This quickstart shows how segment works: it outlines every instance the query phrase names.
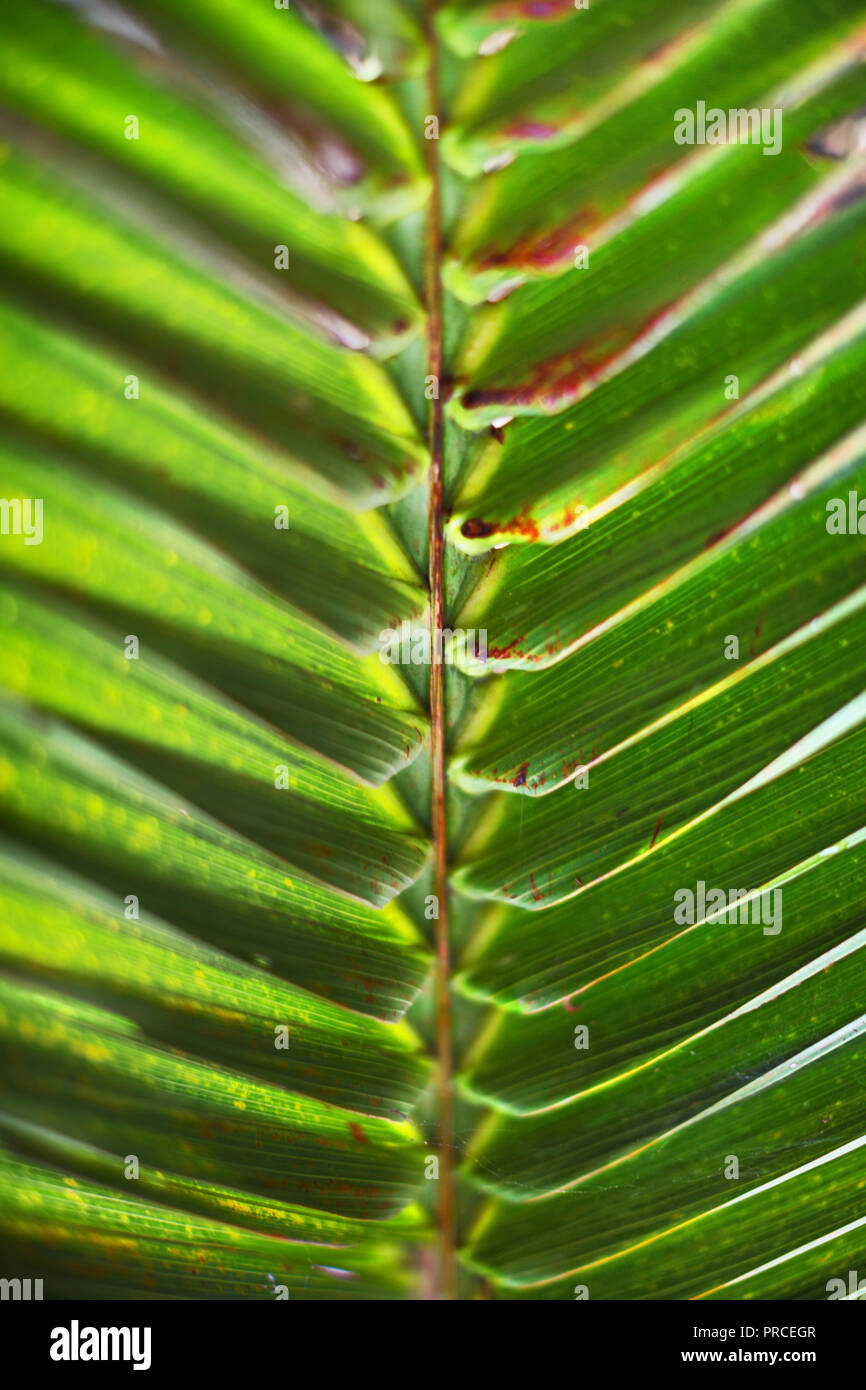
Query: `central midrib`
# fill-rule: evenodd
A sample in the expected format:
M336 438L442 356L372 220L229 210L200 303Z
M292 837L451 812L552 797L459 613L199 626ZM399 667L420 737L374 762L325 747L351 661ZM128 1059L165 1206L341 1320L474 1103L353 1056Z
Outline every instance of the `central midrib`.
M434 971L435 1031L438 1072L439 1231L439 1297L449 1299L456 1298L456 1207L455 1196L449 930L448 926L445 744L446 736L443 667L436 659L436 634L444 629L443 550L442 406L440 396L442 369L441 207L438 138L425 141L431 184L425 264L425 290L429 329L428 375L435 381L428 416L428 434L430 453L428 508L429 590L430 627L431 825L433 848L434 890L437 901L437 916L434 920L435 964ZM437 0L426 0L426 27L429 49L428 88L431 115L439 115L438 57L434 18Z

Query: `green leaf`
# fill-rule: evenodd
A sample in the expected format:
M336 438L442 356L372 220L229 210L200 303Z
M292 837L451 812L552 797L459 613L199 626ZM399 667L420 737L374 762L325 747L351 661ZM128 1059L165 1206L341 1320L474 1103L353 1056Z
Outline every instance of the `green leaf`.
M525 542L556 541L585 520L581 508L593 511L606 497L624 487L635 470L641 472L690 439L698 429L722 417L729 408L730 375L736 377L740 393L754 389L857 303L866 288L859 248L863 237L864 201L858 201L827 222L823 220L782 249L776 258L757 257L748 269L673 320L658 346L614 372L577 404L552 415L516 421L505 433L504 444L494 439L483 446L471 482L457 500L448 533L468 551L483 550L507 538ZM484 409L502 413L505 407L499 404Z
M207 14L192 0L149 0L140 8L147 23L162 29L193 49L196 58L218 62L253 90L282 103L297 103L320 118L369 159L381 163L391 176L418 179L423 168L419 147L392 94L359 79L328 43L297 10L263 6L252 10L241 0L216 0Z
M220 233L262 270L273 267L274 244L289 243L292 289L330 304L376 335L400 337L418 318L417 302L406 278L387 246L365 226L314 210L228 132L220 129L214 119L131 71L109 48L57 7L41 5L1 19L0 100L8 106L109 159L190 210L198 225ZM138 119L139 139L125 138L125 123L128 112Z
M131 360L100 352L83 339L31 318L8 303L0 305L0 399L5 414L18 426L63 445L65 462L118 482L192 528L203 531L268 586L325 623L364 652L376 646L380 629L421 613L427 604L414 570L378 511L371 510L345 524L345 504L371 504L367 480L348 462L338 482L351 496L328 497L325 481L276 448L264 447L253 434L236 429L148 372L140 398L128 401L122 389ZM280 508L286 509L286 527L276 528ZM135 409L135 431L129 431L130 408Z
M308 876L271 850L216 821L181 796L62 725L8 704L0 709L4 748L0 772L4 796L1 822L19 836L51 849L61 862L88 870L123 899L131 893L193 935L253 960L261 955L283 977L346 1003L383 1014L404 1009L427 973L428 959L417 930L399 907L376 912L402 884L418 873L423 860L420 845L393 832L390 837L391 861L380 850L387 842L381 827L367 827L370 862L358 845L348 842L338 859L338 840L300 839L284 848L322 872L324 883ZM261 792L249 794L244 818L251 827L255 816L270 840L275 838L272 822L261 809ZM320 833L344 838L348 822L321 817ZM361 903L331 893L324 884L336 881L362 899ZM307 826L312 819L308 807L298 815Z
M369 1244L345 1252L314 1240L310 1245L246 1231L237 1225L193 1216L170 1206L118 1195L103 1183L83 1181L45 1167L24 1163L10 1155L0 1159L7 1250L16 1268L32 1268L32 1249L39 1248L50 1287L69 1297L118 1298L273 1299L279 1285L288 1290L290 1298L392 1298L407 1294L407 1281L388 1246ZM121 1259L126 1270L123 1291L118 1295L116 1268ZM88 1249L86 1268L82 1270L81 1245ZM387 1241L389 1223L377 1223Z
M268 974L262 965L250 966L204 946L142 910L130 921L124 903L101 889L7 842L0 857L0 874L4 883L2 957L7 970L22 970L52 986L98 1000L108 990L151 1036L170 1046L185 1046L202 1057L230 1063L271 1084L294 1086L326 1101L347 1104L393 1118L423 1090L428 1072L409 1026L385 1024L336 1006ZM277 1048L275 1038L278 1029L288 1029L288 1046Z
M5 1103L11 1113L39 1125L71 1113L81 1138L104 1148L104 1139L121 1128L130 1149L142 1163L269 1196L284 1195L287 1199L357 1216L381 1217L410 1192L419 1161L411 1125L374 1116L358 1117L352 1112L251 1079L244 1074L146 1043L127 1022L99 1008L0 981L0 1029L8 1062ZM20 1080L35 1065L44 1081L35 1093L21 1094ZM52 1066L46 1073L45 1058L51 1056Z
M241 293L77 189L49 166L7 152L4 162L4 217L0 233L0 278L19 289L26 288L37 303L77 316L86 308L89 322L176 375L186 385L210 398L219 380L218 401L244 422L273 430L276 441L287 443L320 467L334 450L356 449L369 470L383 470L402 485L419 473L425 456L412 418L381 364L359 353L342 352L319 331L306 327L267 297ZM328 410L328 427L321 444L317 414ZM299 443L285 429L293 419Z
M839 43L855 31L861 16L856 0L763 0L743 5L721 5L709 0L690 0L675 10L654 0L631 0L614 8L604 3L597 18L579 12L562 22L562 32L540 27L486 62L489 83L501 86L499 106L488 100L485 117L504 119L524 77L536 82L536 95L546 92L551 53L563 55L558 79L565 89L562 101L552 112L530 110L529 137L541 141L481 184L462 224L457 248L463 259L510 257L518 262L535 257L543 264L561 259L572 241L582 242L625 206L627 199L692 155L700 160L713 158L713 145L697 148L673 143L673 115L679 108L692 108L703 92L708 106L722 108L772 107ZM567 47L559 48L566 30L578 54L577 65L568 62ZM542 50L546 66L535 76L530 47ZM551 117L552 130L535 133L533 117ZM651 61L629 67L630 51ZM580 63L585 63L588 82L581 83Z
M855 0L557 0L324 0L300 4L165 0L114 8L39 0L0 16L0 555L0 1275L43 1280L46 1299L824 1300L863 1256L866 694L866 188L862 8Z
M577 775L572 784L577 795L553 798L549 792L562 783L556 773L538 778L543 799L526 804L523 798L497 798L467 847L468 862L457 873L457 883L473 895L505 899L526 907L549 906L646 850L658 826L668 836L738 788L865 688L866 670L860 657L866 646L866 590L812 622L745 667L683 705L590 765L586 790ZM531 878L514 883L511 846L518 837L521 844L521 869ZM786 694L786 722L778 721L779 691Z
M605 1128L586 1127L587 1156L594 1161L609 1143L651 1132L659 1115L687 1115L713 1099L749 1069L756 1074L766 1057L778 1060L797 1038L808 1037L825 1019L824 1008L849 1009L852 996L847 986L836 995L835 981L853 979L861 968L861 931L848 935L861 921L858 881L862 873L862 832L857 832L803 863L783 886L783 930L775 939L741 923L707 922L673 936L662 948L635 960L629 968L600 978L568 1008L554 1008L530 1015L496 1014L466 1061L463 1084L504 1112L539 1115L538 1127L561 1138L562 1147L555 1153L538 1144L535 1128L495 1117L477 1139L479 1175L508 1173L494 1157L508 1146L512 1163L522 1154L524 1179L529 1164L548 1165L561 1174L575 1143L574 1114L606 1115ZM575 1029L584 1024L600 1043L587 1051L574 1048ZM642 1101L629 1109L623 1099L641 1092ZM712 956L715 971L701 973L701 963ZM619 1029L610 1028L608 1019L626 1020Z
M864 547L859 533L841 536L828 532L828 504L866 485L866 436L860 431L818 463L697 560L598 626L594 645L575 644L574 656L538 674L532 682L513 685L481 706L466 737L483 737L483 762L473 767L472 753L463 754L471 775L498 781L527 794L572 780L575 771L637 734L652 721L715 686L730 670L731 660L755 659L851 592L859 576ZM760 586L753 582L756 567L764 578ZM628 681L628 698L616 700Z
M866 746L866 730L858 726L866 711L863 699L850 705L847 716L855 726L828 746L797 755L797 744L779 769L744 785L709 809L586 887L575 884L567 900L529 916L519 908L499 909L474 944L463 979L470 990L533 1011L572 998L579 990L665 943L677 934L674 892L702 881L757 895L803 860L859 829L862 814L855 788Z
M797 475L862 421L864 403L863 370L866 348L862 315L858 312L818 340L796 363L796 372L785 370L684 447L631 479L625 490L605 495L588 525L566 541L542 549L518 546L499 552L470 596L460 618L465 625L487 628L489 665L496 670L529 664L542 669L566 658L613 613L628 618L630 606L654 594L655 586L678 581L684 567L720 545L745 519L782 489L798 487ZM575 568L580 567L581 584L574 585Z

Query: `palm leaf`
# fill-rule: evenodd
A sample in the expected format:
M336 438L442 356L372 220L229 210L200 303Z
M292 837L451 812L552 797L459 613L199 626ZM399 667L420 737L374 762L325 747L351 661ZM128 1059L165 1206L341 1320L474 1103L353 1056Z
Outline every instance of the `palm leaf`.
M858 500L866 494L865 42L857 0L596 0L587 8L478 0L328 0L286 8L227 0L99 7L42 0L1 17L0 456L2 460L0 766L0 1236L4 1277L43 1277L48 1298L815 1298L866 1255L862 1193L866 600ZM675 114L696 106L782 113L782 142L676 143ZM423 636L448 627L484 635L483 660L436 664Z

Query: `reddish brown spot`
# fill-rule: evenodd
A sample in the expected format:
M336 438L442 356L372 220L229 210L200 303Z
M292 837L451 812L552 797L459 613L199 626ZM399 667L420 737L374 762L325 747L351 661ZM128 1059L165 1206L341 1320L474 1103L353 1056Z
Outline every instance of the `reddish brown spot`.
M513 123L507 129L506 133L509 138L541 141L549 139L557 133L557 125L536 121L527 120Z
M651 842L649 848L651 849L655 844L663 819L661 815L656 823Z
M467 538L471 539L488 537L496 532L496 525L477 518L467 519L461 526L461 534Z
M494 12L498 18L506 19L514 15L537 19L555 19L571 11L573 7L574 0L519 0L515 3L504 3L498 6Z
M762 615L755 629L749 651L750 658L754 657L755 653L763 626L764 620L764 615Z
M563 224L551 229L540 232L536 229L531 230L507 248L491 252L480 261L480 270L503 266L521 267L526 265L548 268L571 256L575 247L587 243L590 234L602 224L603 220L597 209L590 206L582 209ZM555 133L555 128L548 128L543 135L528 138L548 138ZM519 130L511 133L520 135Z
M365 1144L369 1142L367 1137L363 1129L360 1124L353 1122L349 1122L349 1129L353 1137L358 1143Z
M575 398L585 383L595 383L602 368L612 361L637 335L627 327L617 327L604 333L573 350L542 361L523 377L518 377L513 384L494 388L478 386L464 393L463 404L469 410L485 406L501 408L504 413L516 408L545 406L549 409L560 408Z
M496 659L507 659L514 655L518 654L521 645L525 640L525 634L523 636L516 638L506 645L501 647L489 647L488 652L488 657Z

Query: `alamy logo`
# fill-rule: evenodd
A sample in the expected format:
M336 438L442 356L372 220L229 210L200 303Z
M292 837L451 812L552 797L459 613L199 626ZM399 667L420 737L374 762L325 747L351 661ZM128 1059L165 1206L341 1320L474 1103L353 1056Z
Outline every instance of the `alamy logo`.
M24 545L40 545L43 539L43 499L19 498L0 498L0 534L7 535L24 536Z
M132 1361L134 1370L148 1370L151 1365L151 1328L107 1327L80 1326L77 1319L73 1319L69 1327L55 1327L51 1333L50 1357L56 1361Z
M826 504L826 529L829 534L866 534L866 498L861 500L857 491L849 490L846 498L840 497L831 498Z
M695 889L679 889L674 894L674 922L680 925L692 925L705 919L744 924L763 924L763 935L777 935L782 929L782 889L765 890L750 897L748 890L707 889L704 881L698 881Z
M674 142L680 145L693 145L762 144L764 156L777 156L782 150L783 109L779 108L742 108L726 110L719 108L707 108L705 101L698 101L694 111L689 108L680 108L674 112Z
M448 665L463 661L470 666L485 666L487 659L487 630L436 629L432 637L428 626L413 630L410 621L404 620L399 631L395 629L383 629L379 635L379 657L382 664Z
M17 1278L0 1278L0 1300L26 1301L43 1299L43 1279Z
M856 1270L849 1270L847 1285L844 1279L839 1277L828 1280L825 1286L828 1294L828 1301L841 1300L851 1298L859 1298L862 1294L866 1294L866 1278L860 1279Z

